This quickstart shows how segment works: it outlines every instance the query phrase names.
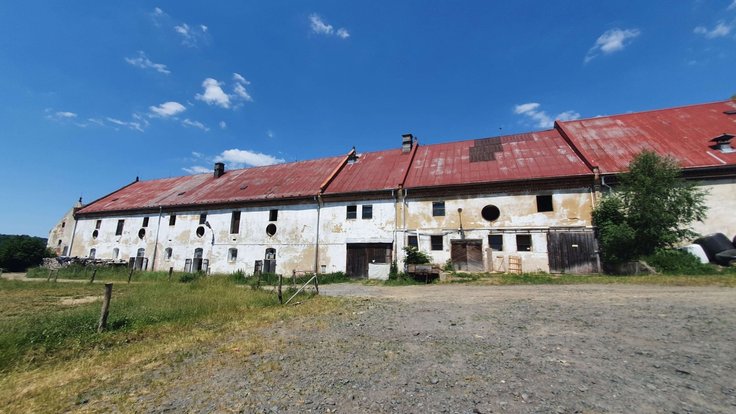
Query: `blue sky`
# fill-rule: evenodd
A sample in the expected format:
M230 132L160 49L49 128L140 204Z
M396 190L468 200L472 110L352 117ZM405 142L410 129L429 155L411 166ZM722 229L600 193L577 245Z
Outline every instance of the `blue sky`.
M412 132L425 144L550 128L554 118L570 119L722 100L736 93L736 0L569 2L531 1L320 1L117 2L61 1L0 2L0 135L3 145L0 154L0 233L44 236L80 195L87 203L135 180L176 176L211 168L214 161L223 161L231 168L338 155L355 146L359 152L400 147L401 133Z

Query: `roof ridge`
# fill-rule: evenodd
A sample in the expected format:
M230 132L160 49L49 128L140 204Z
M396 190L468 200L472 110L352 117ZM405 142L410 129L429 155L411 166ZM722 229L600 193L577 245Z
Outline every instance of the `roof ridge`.
M725 100L715 101L702 103L681 105L672 107L652 109L630 112L615 114L598 116L565 121L557 120L554 122L561 123L571 123L592 120L604 118L621 117L645 114L649 113L669 111L680 109L719 104L720 103L736 102L730 98Z

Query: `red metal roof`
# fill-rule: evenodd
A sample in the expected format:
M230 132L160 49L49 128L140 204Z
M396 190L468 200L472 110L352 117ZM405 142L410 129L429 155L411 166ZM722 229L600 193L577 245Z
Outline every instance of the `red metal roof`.
M405 183L406 188L440 186L559 177L577 176L591 174L590 171L556 130L538 132L423 146L418 148Z
M389 150L359 154L358 159L353 163L347 163L326 189L325 194L350 193L396 189L401 185L405 174L411 160L412 152L402 153L401 149Z
M602 173L617 173L625 171L632 158L643 150L650 150L663 155L669 155L678 160L682 168L692 168L728 165L736 165L736 153L725 154L711 148L713 144L712 139L725 133L736 135L736 115L728 115L723 112L736 110L736 102L730 101L719 102L636 113L601 117L582 120L558 122L557 126L568 137L591 164L599 167Z
M96 201L79 210L79 214L164 207L213 204L307 197L317 195L321 185L344 159L344 156L227 171L223 176L216 178L210 173L163 179L136 182Z

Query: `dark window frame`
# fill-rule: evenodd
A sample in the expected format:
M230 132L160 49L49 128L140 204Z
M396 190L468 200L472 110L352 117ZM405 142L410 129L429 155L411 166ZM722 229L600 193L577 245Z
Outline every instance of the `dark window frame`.
M269 222L273 222L277 221L278 217L278 209L272 209L270 210L269 211Z
M143 218L142 226L143 228L147 228L149 223L149 216L148 218L147 216Z
M176 222L176 214L171 214L169 218L169 226L175 226Z
M517 234L516 236L517 252L531 252L533 247L533 243L532 239L531 234ZM523 240L528 239L528 243Z
M357 205L349 205L347 206L346 207L346 219L350 220L355 219L357 219Z
M372 204L368 204L370 205L362 205L361 208L361 218L364 219L372 219L373 215Z
M552 195L536 195L537 212L553 212L554 210Z
M204 213L200 213L199 220L199 225L204 225L207 220L207 214L206 212Z
M445 202L443 201L438 201L436 202L432 202L432 216L435 217L444 217L446 214L445 206Z
M100 219L98 220L96 220L96 222L95 229L98 230L100 229L102 220Z
M409 235L407 241L407 245L410 246L414 247L418 249L418 236L414 235Z
M117 236L122 235L124 228L124 224L125 220L123 219L119 219L117 225L115 235Z
M231 215L230 232L230 234L239 234L241 217L241 211L233 211Z
M431 246L431 250L434 251L443 251L444 249L444 236L440 235L432 235L431 237L430 235Z
M490 234L488 237L489 247L494 251L504 251L504 245L503 234ZM493 239L500 240L500 243L494 242ZM500 246L500 249L496 249L495 246Z

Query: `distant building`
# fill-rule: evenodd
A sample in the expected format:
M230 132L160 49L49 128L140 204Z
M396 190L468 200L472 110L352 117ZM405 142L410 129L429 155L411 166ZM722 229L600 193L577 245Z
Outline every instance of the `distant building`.
M429 254L437 264L452 263L456 269L472 271L507 270L512 263L520 262L523 271L592 272L598 268L590 214L602 192L607 190L636 154L646 149L677 158L685 175L710 191L708 219L694 228L703 234L718 231L731 235L736 233L736 154L729 144L736 132L736 103L727 101L669 109L556 123L551 130L498 137L420 146L411 134L402 135L401 148L360 154L354 149L344 156L228 171L218 162L212 173L134 182L82 207L73 209L50 234L49 246L71 256L123 261L142 269L228 273L241 269L251 274L258 265L262 270L288 274L294 271L330 272L341 271L360 277L386 278L392 261L402 265L404 246L412 245Z

